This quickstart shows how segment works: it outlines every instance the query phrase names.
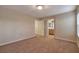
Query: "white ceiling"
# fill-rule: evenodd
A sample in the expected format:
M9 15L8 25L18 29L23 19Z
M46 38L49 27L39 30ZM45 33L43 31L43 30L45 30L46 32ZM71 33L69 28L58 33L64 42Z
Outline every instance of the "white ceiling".
M15 10L26 14L30 16L36 17L40 18L41 17L51 16L63 13L73 11L74 10L76 6L70 5L44 5L44 9L42 10L37 10L35 6L36 5L3 5L5 6L1 6L3 7Z

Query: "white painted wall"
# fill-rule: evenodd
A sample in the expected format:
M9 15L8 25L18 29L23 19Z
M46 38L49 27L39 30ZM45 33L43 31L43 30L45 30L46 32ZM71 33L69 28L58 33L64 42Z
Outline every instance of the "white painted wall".
M77 7L77 44L79 48L79 7Z
M44 36L44 20L35 20L35 32L36 34Z
M30 38L35 36L35 29L34 18L27 16L24 14L22 14L18 12L11 10L3 8L0 7L0 45L2 45L7 44L7 43L16 41L24 39Z
M61 39L69 41L74 41L72 42L76 41L76 30L75 19L76 21L75 16L75 12L69 12L71 13L66 13L55 16L56 17L55 20L55 38L57 39Z
M77 34L79 38L79 6L77 9Z

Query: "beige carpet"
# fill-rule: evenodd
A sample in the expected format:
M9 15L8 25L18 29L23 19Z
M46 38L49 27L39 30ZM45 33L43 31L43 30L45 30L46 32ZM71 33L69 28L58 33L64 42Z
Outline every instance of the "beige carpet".
M34 53L40 52L38 53L42 52L40 53L49 52L47 53L57 52L79 52L79 51L76 44L74 43L61 40L55 39L52 37L50 37L46 38L41 36L37 36L37 37L30 39L25 39L25 40L14 43L10 44L0 47L0 52L4 52L13 53L11 52L16 53L20 53L24 52L22 53L27 52L31 52L29 53L33 52L31 53L35 52Z

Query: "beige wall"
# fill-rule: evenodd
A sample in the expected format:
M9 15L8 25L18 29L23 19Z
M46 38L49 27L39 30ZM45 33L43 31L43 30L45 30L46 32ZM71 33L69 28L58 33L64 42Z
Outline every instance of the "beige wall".
M44 36L44 20L37 20L39 19L35 20L35 32L36 34Z
M75 20L75 12L69 12L71 13L66 13L55 16L56 17L55 20L55 38L57 39L61 39L69 41L76 41L76 34L75 36L76 32L76 28L74 27L76 27L75 22L76 18Z
M0 8L0 45L2 45L6 44L10 42L12 42L24 39L30 38L35 36L35 31L34 18L30 17L15 11L3 8Z

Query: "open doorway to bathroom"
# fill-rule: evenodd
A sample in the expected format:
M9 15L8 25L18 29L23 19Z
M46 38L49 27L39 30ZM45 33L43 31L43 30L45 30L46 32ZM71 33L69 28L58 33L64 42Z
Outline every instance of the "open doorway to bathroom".
M53 38L52 37L54 38L54 19L49 19L48 22L48 34L49 38Z

